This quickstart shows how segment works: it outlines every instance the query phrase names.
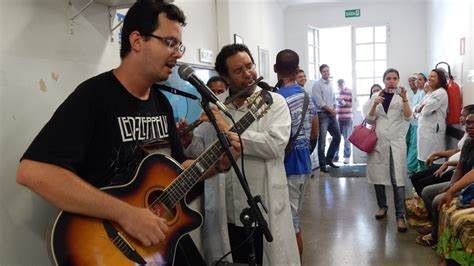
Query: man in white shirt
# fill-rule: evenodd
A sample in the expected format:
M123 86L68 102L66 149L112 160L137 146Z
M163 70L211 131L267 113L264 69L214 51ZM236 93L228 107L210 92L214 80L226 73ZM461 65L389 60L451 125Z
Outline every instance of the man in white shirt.
M313 96L315 99L318 111L319 121L319 131L318 150L319 164L322 172L328 172L327 165L328 165L334 168L340 168L333 163L334 156L339 146L341 138L341 135L336 116L337 114L335 108L336 105L334 89L329 79L330 75L330 70L328 65L324 64L319 67L322 78L315 83L312 88ZM328 131L331 135L333 137L326 155L325 153L326 141L326 135Z
M244 155L236 162L240 166L244 159L245 173L249 188L254 196L260 195L269 212L263 213L274 238L272 242L267 242L259 225L253 234L256 262L261 265L300 265L296 239L292 221L287 182L284 164L284 151L291 133L291 120L289 108L283 96L275 93L269 92L273 102L268 112L262 117L251 124L241 136ZM219 175L205 181L205 207L204 244L205 256L208 264L219 259L223 255L232 249L232 260L236 263L248 263L248 256L250 252L248 246L236 249L246 238L245 230L239 215L248 205L246 196L233 169L223 169ZM252 94L252 90L247 90L255 81L257 77L254 60L247 46L240 44L231 44L223 47L216 57L215 69L229 86L228 90L218 96L223 102L229 102L227 106L234 120L238 121L250 110L246 99ZM191 146L192 150L195 141L203 143L202 147L207 147L216 139L214 130L207 121L195 129ZM228 130L231 126L231 121L227 119L221 123L222 128ZM230 257L225 259L230 262ZM238 94L244 90L247 92ZM256 92L261 89L255 88Z

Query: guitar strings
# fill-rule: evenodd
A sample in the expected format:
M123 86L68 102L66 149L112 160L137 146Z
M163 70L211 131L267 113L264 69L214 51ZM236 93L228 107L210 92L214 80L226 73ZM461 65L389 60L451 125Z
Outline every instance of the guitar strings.
M209 149L215 157L215 159L211 160L211 163L207 162L205 157L202 158L196 161L170 184L168 188L164 190L162 194L149 205L153 208L160 202L166 205L168 214L172 215L170 209L174 208L176 204L193 186L197 180L192 179L192 184L189 188L187 187L182 191L180 191L181 197L179 197L179 193L176 198L177 193L175 188L179 188L183 187L180 183L186 184L182 179L181 175L186 175L190 172L194 174L202 174L198 170L196 166L198 162L203 161L209 164L204 168L209 168L212 164L218 157L222 155L222 147L218 145L217 141L211 145ZM249 112L242 117L237 124L233 126L230 130L234 131L234 128L239 134L243 132L238 132L241 121L248 123L243 128L247 128L250 124L254 122L256 118L250 111L255 111L250 104L249 107ZM257 95L260 100L255 109L258 111L263 105L265 102L261 100L261 95ZM206 154L209 151L205 151ZM218 152L215 155L214 152Z
M187 187L186 185L184 176L189 175L192 177L189 173L191 173L195 176L200 174L200 172L197 168L197 163L203 161L208 165L206 168L210 167L216 159L224 153L221 150L222 148L216 140L204 153L208 152L215 156L215 160L213 158L209 158L204 157L200 159L195 161L189 168L184 171L164 190L162 194L158 197L150 204L150 208L154 208L157 204L162 203L166 206L166 212L172 216L171 209L175 207L176 203L192 188L196 180L192 179L191 180L193 184L191 187ZM235 128L238 132L239 130L238 126L241 122L245 122L246 124L250 124L255 121L254 115L250 112L249 112L243 116L235 126L230 129L232 132ZM185 186L184 191L176 191ZM250 125L245 125L245 129Z

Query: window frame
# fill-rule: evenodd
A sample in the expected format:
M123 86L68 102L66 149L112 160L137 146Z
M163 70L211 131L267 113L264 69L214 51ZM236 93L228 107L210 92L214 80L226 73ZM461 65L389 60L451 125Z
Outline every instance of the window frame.
M308 65L307 67L308 69L306 73L308 81L315 81L319 79L320 79L319 66L320 52L319 37L319 30L316 28L311 26L307 26L306 36L307 40L307 55ZM312 41L313 44L310 44L309 37L309 32L312 31L313 40ZM310 59L310 50L312 50L312 55L313 55ZM312 76L309 74L313 71L314 75ZM312 67L310 66L313 65Z
M385 62L385 66L388 67L389 57L389 46L390 28L388 23L384 24L358 25L352 27L352 42L353 56L352 60L353 68L353 89L355 92L356 97L363 96L369 96L370 92L367 90L365 90L369 88L358 88L358 80L365 79L372 79L372 84L378 83L378 81L382 79L382 75L377 75L376 62ZM371 59L357 60L357 45L366 45L368 44L373 45L372 50L372 54L373 58ZM372 28L372 34L373 38L371 42L363 42L357 43L356 40L357 39L356 32L358 28ZM372 62L373 70L372 75L368 76L357 76L357 62ZM375 39L375 27L385 27L385 33L386 35L385 42L377 41ZM385 59L377 59L375 50L377 44L385 44ZM379 85L383 87L383 83ZM381 72L385 71L385 69Z

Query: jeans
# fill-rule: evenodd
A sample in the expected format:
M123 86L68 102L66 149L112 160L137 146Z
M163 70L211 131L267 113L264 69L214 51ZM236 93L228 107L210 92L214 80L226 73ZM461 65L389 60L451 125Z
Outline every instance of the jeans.
M405 195L405 191L404 186L397 186L396 183L394 169L394 165L392 153L390 149L390 177L393 189L394 198L395 212L397 219L404 219L405 215L404 205ZM386 201L385 185L376 184L374 185L375 189L377 202L379 208L387 210L388 208Z
M421 196L428 210L431 217L432 225L432 230L431 235L433 239L437 239L439 214L438 207L439 202L444 195L444 191L450 186L450 181L431 185L425 187L422 192Z
M319 120L319 131L318 150L318 154L320 167L326 166L328 162L332 162L333 159L336 152L339 147L340 142L341 138L341 135L338 123L336 117L331 117L325 112L318 112ZM326 155L325 156L326 138L327 132L329 132L332 137L332 140Z
M343 121L339 120L338 122L341 135L342 135L344 142L344 148L343 152L344 152L343 157L346 158L350 158L351 154L351 144L348 139L352 132L353 125L352 120L347 121ZM335 155L336 158L338 158L338 153L339 149L337 149Z

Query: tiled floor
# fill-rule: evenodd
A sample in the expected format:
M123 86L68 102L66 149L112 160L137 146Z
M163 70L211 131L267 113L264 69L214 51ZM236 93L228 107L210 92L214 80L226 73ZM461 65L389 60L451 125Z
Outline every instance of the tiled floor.
M373 186L367 183L366 178L333 178L326 174L320 175L319 170L315 170L315 177L310 180L306 189L301 221L302 233L304 244L303 265L322 265L326 266L333 265L438 265L441 259L432 248L416 245L415 240L417 232L411 227L407 233L398 233L394 214L392 189L386 188L389 211L387 218L380 221L375 220L374 215L377 208Z

